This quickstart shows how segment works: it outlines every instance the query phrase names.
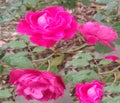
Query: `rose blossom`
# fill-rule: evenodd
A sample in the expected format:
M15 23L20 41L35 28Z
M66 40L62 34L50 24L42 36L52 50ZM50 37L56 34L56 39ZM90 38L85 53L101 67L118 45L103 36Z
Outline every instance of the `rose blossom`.
M79 100L83 103L97 103L102 99L103 95L103 84L105 84L96 80L94 80L94 81L90 83L88 82L87 82L84 84L78 83L76 86L76 95Z
M75 34L78 27L78 23L75 20L73 16L66 11L61 7L57 6L53 6L46 8L41 11L29 12L27 12L24 19L20 21L17 27L17 31L20 33L25 34L30 36L30 41L38 45L43 46L48 48L53 46L56 42L62 39L68 39L72 38Z
M110 60L115 61L119 59L119 57L112 55L107 55L109 56L105 56L105 60L106 59Z
M10 81L9 79L10 84L16 85L17 87L16 91L18 95L20 95L24 96L27 100L31 100L33 99L41 101L47 101L52 99L56 99L61 96L63 95L65 87L64 83L61 77L54 74L55 73L43 71L38 70L26 69L22 70L16 69L18 70L12 70L10 73Z
M109 47L113 50L114 50L116 49L112 47L111 44L113 42L118 38L118 35L115 30L114 30L110 27L102 25L101 25L97 22L87 22L82 25L80 25L79 29L81 33L85 38L88 44L97 44L95 43L99 42Z

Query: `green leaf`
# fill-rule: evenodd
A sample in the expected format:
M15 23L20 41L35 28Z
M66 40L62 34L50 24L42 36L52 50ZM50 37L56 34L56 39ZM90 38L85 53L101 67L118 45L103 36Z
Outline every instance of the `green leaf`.
M109 60L101 60L99 63L99 65L107 65L111 63L113 61Z
M12 56L14 55L11 54L6 54L2 59L2 61L8 63L6 64L10 64Z
M0 90L0 99L8 98L12 96L12 95L9 91L5 90Z
M13 101L3 101L5 102L1 102L4 103L16 103Z
M59 72L59 71L57 66L51 66L50 69L50 71L55 73L58 74Z
M16 54L9 54L5 55L2 59L2 61L8 63L6 64L10 64L10 63L13 58L17 58L27 56L28 54L28 52L20 52Z
M66 80L75 84L79 82L82 82L84 80L92 80L97 79L95 80L99 79L99 78L96 72L92 70L84 70L77 72L73 72L69 73L65 76Z
M104 88L106 92L113 93L120 93L120 86L108 86Z
M119 35L119 39L120 37L120 21L116 21L118 22L113 22L113 26L112 27L116 30Z
M36 7L39 2L39 0L24 0L23 3L25 5L28 7L34 7L32 8Z
M26 47L27 46L24 41L20 40L14 40L16 41L12 41L8 43L8 46L15 49L21 49Z
M46 50L46 48L42 47L35 47L32 52L39 53L40 53Z
M93 18L97 21L99 21L99 22L105 19L107 17L99 12L95 14Z
M88 5L88 7L91 3L90 0L81 0L81 1L84 5Z
M27 54L27 52L22 52L15 54L11 54L5 55L2 59L3 62L5 62L10 65L19 67L20 68L25 68L29 67L32 68L33 66L32 62L26 57L25 57Z
M21 36L21 39L26 43L30 42L29 41L29 37L27 36Z
M19 58L14 57L12 58L11 59L10 65L19 67L20 68L33 68L33 65L31 61L26 57L17 57Z
M106 46L99 43L98 42L95 46L95 51L103 54L106 53L108 53L112 51L109 47ZM113 45L112 44L112 46L113 46Z
M102 103L120 103L120 96L114 96L116 97L112 98L105 97L102 99Z
M84 59L88 61L92 60L93 58L91 55L91 54L83 52L79 52L74 56L73 57L73 58Z
M118 7L118 2L114 1L110 2L104 7L105 10L109 10L114 9L117 7Z
M120 45L120 39L119 37L116 41L116 44Z
M42 70L46 70L47 68L46 62L44 63L42 63L38 65L38 69Z
M51 60L51 66L57 66L61 64L64 58L64 55L60 55L56 57Z
M71 65L77 67L84 67L89 65L89 62L87 60L83 59L73 59L70 63L69 61L69 65Z
M89 65L89 61L93 59L93 58L89 53L79 52L74 56L73 55L73 60L72 61L68 61L65 65L65 69L66 68L70 66L79 67L84 67Z
M106 4L112 1L113 0L96 0L97 3Z

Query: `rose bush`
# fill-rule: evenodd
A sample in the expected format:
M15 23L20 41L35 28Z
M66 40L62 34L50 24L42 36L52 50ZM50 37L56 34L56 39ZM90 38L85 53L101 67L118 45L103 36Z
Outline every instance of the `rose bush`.
M78 83L76 86L76 95L79 100L83 103L97 103L102 99L103 95L103 84L105 84L96 80L94 80L94 81L90 83L88 82L87 82L84 84Z
M109 47L113 50L114 50L116 49L112 47L111 44L113 42L118 38L118 35L115 30L114 30L110 27L102 25L101 25L97 22L88 22L84 23L84 24L79 26L79 30L81 33L85 38L88 44L97 44L95 43L99 42Z
M57 6L52 6L47 8L46 8L41 11L29 12L26 13L25 19L21 20L18 25L17 27L17 31L20 33L25 34L30 36L30 38L31 42L35 43L35 44L49 48L53 46L56 42L62 39L68 39L72 38L75 34L78 27L78 23L75 20L73 16L66 11L61 7Z
M33 99L41 101L47 101L52 99L56 99L61 96L63 95L65 87L64 83L61 77L54 74L54 73L43 71L28 69L21 70L17 69L18 70L12 70L10 73L10 78L9 82L14 85L18 86L17 87L16 91L18 95L20 95L24 96L27 100L31 100Z

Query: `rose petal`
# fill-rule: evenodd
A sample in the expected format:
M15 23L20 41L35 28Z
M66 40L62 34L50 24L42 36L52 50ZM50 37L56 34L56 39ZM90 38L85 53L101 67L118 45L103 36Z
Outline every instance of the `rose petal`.
M30 38L31 42L32 42L40 46L45 46L43 47L49 48L55 44L57 42L52 40L46 39L44 39L40 37L33 36Z

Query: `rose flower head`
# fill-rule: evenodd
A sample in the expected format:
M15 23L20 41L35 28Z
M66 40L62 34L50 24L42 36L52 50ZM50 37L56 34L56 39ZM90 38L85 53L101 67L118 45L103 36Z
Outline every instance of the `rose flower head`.
M10 81L9 79L10 84L14 85L18 86L17 87L16 91L18 95L24 96L27 100L31 100L35 99L33 100L43 101L47 101L52 99L56 99L61 96L63 95L65 87L64 83L61 77L51 72L41 71L40 70L26 69L22 70L16 69L17 70L12 70L10 73Z
M56 42L62 39L68 39L72 38L75 34L77 29L78 29L78 24L72 15L63 9L62 7L58 6L51 6L46 8L41 11L29 12L26 13L25 18L20 21L17 27L17 32L30 36L30 41L40 46L42 46L48 48L52 47Z
M105 84L96 80L92 81L94 82L87 82L84 84L78 83L76 86L76 96L81 102L82 103L99 103L103 96L103 85Z
M115 48L111 46L111 43L115 41L118 37L118 36L117 32L110 27L102 25L101 25L97 22L88 22L84 23L84 24L79 26L79 30L81 33L85 38L88 44L96 44L98 42L102 43L102 44L107 46L111 48L113 50L115 50Z

